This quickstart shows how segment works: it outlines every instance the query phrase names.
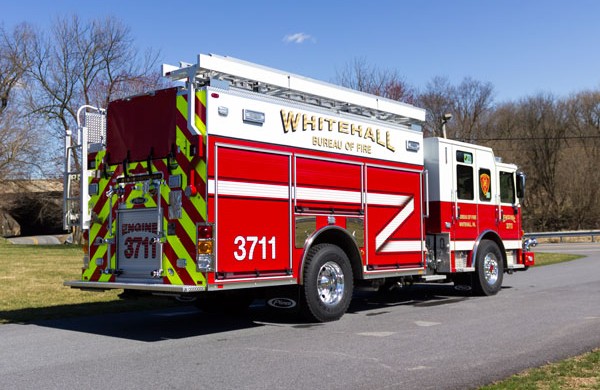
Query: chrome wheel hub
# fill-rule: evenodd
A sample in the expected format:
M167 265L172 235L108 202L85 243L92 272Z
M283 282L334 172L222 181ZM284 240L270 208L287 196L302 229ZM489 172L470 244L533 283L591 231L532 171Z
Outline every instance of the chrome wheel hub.
M483 263L483 268L486 282L490 285L492 285L496 283L498 279L499 275L498 266L498 260L494 254L488 253L485 257Z
M344 275L339 265L334 262L326 262L320 269L318 274L317 287L319 298L325 305L336 305L341 301L344 293Z

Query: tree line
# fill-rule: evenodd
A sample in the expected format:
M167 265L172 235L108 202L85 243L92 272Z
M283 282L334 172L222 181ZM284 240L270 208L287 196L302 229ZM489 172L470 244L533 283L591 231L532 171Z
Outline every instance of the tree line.
M441 126L444 115L450 113L453 118L446 125L448 138L491 146L504 161L515 163L528 175L527 199L523 202L525 230L534 231L596 228L600 215L600 199L596 185L600 170L596 168L600 160L600 90L582 91L567 97L558 97L551 94L538 94L507 102L495 102L494 85L465 76L461 82L454 84L444 77L434 77L422 88L414 87L402 77L398 70L381 69L360 58L347 63L336 75L334 83L415 105L427 109L427 118L422 128L425 136L441 136ZM85 104L106 108L109 101L167 86L158 71L159 52L151 49L143 50L138 48L128 27L115 17L104 17L83 21L76 16L57 18L48 31L42 31L25 22L9 30L0 24L0 182L11 179L60 178L63 170L63 146L65 131L76 128L78 108Z
M597 229L600 218L600 198L597 184L600 177L600 120L600 90L587 90L562 98L549 93L540 93L513 101L495 102L493 84L468 77L454 85L446 77L434 77L421 91L412 86L395 70L381 69L370 65L361 58L348 64L336 73L336 82L342 85L415 105L427 109L427 116L423 128L424 136L441 136L442 122L445 114L452 114L452 119L446 123L447 138L493 147L496 157L519 166L527 175L527 195L523 203L525 231L540 231Z

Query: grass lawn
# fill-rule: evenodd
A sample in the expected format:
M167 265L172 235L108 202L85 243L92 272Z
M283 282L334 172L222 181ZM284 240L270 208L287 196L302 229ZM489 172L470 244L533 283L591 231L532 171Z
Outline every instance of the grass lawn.
M82 265L82 250L79 246L57 245L42 246L30 245L13 245L3 239L0 242L0 310L0 324L12 322L24 322L33 320L97 314L107 312L134 310L164 307L177 304L174 300L155 298L143 298L134 301L118 299L118 295L122 290L107 291L102 293L81 291L63 286L63 281L79 279Z
M571 261L584 257L580 255L564 254L550 253L543 253L537 252L539 253L535 253L535 266L542 266Z
M500 382L480 388L480 390L507 390L536 389L600 389L600 348L589 353L559 362L550 364L539 368L533 368Z

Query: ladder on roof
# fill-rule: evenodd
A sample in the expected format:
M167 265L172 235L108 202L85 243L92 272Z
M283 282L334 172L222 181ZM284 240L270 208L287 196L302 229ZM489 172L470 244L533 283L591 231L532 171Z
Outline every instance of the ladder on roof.
M196 65L182 63L180 67L168 65L163 65L162 74L176 81L191 80L201 86L208 85L219 86L227 82L225 85L302 102L340 111L374 118L403 125L419 124L425 121L426 110L404 103L320 81L270 68L233 58L210 54L198 54L198 61Z
M106 111L90 106L83 106L78 110L77 117L78 123L76 136L71 130L67 130L65 137L63 187L63 229L68 230L79 226L83 229L89 228L90 222L90 214L88 204L89 197L88 186L88 151L94 148L98 150L105 144L106 136ZM93 109L92 113L86 110Z

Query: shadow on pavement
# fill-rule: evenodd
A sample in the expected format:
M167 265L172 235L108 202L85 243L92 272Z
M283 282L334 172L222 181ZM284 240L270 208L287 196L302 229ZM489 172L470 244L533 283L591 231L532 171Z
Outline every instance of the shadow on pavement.
M296 312L286 312L270 309L263 300L256 300L247 311L239 314L219 314L205 313L192 306L177 305L155 310L116 313L112 312L94 316L64 318L30 322L39 326L147 342L154 342L172 339L179 339L220 333L263 326L285 326L289 328L305 329L325 325L303 321ZM383 293L371 290L357 290L347 313L369 316L381 315L391 312L395 307L402 306L424 307L454 304L470 299L470 292L458 290L451 285L416 285ZM7 313L0 313L0 318L5 318Z

